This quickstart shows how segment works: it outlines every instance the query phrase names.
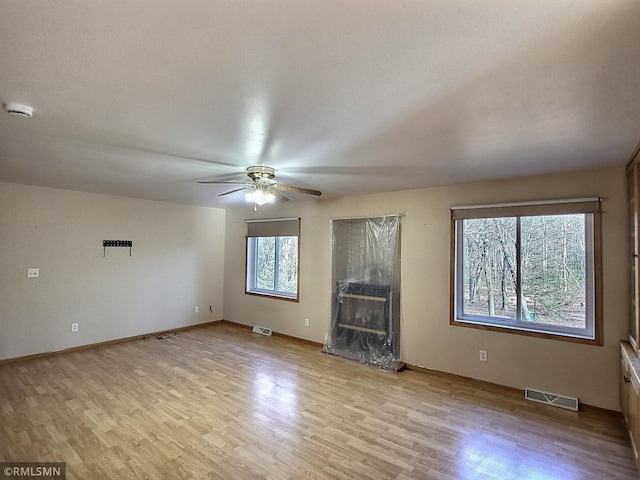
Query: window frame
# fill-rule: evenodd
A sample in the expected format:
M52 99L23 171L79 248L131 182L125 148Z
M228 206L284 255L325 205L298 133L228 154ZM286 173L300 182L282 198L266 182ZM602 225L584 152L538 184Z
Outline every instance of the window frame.
M294 302L299 302L300 296L300 254L301 250L300 227L300 217L292 218L258 219L244 220L247 225L247 234L245 240L245 294ZM278 290L278 280L277 276L279 268L278 261L278 255L280 248L280 237L297 237L296 260L296 289L294 293ZM274 259L274 290L256 287L257 279L257 266L256 261L258 249L259 238L275 238Z
M603 346L602 331L602 300L601 221L600 204L601 200L597 198L538 202L526 202L451 208L451 246L450 325L459 326L594 345ZM530 216L550 216L576 213L585 214L585 264L586 328L580 329L569 327L554 327L538 323L534 325L522 320L520 299L522 284L522 274L520 270L521 255L519 234L521 217ZM486 315L463 314L464 293L463 277L464 261L463 250L464 234L463 225L465 220L476 218L516 218L517 305L516 319L493 317ZM456 210L464 211L461 215L456 215ZM587 201L593 202L586 206L581 204Z

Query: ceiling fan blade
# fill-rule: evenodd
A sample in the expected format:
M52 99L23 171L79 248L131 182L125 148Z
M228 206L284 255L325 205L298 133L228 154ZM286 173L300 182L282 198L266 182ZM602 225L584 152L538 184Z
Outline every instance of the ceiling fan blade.
M241 191L246 189L249 188L245 186L240 188L225 192L217 195L219 197L224 196Z
M247 185L251 185L243 181L199 181L196 183L201 184L230 184Z
M277 190L291 191L296 192L303 193L316 196L321 196L322 194L320 191L316 190L299 187L281 184L273 184L270 188Z
M275 195L276 199L277 200L282 202L287 201L289 201L289 198L277 190L273 189L269 190Z

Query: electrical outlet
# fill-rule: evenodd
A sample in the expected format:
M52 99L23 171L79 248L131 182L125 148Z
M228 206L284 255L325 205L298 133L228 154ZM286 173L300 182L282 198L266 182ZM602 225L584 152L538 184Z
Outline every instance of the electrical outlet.
M78 331L79 325L78 323L72 323L71 326L71 330L72 332L76 332Z
M39 277L39 268L28 268L27 273L27 277L30 278L35 278Z
M209 306L210 313L213 313L212 305Z
M198 314L200 310L199 311L199 306L195 306L194 309L194 313Z
M310 323L309 319L307 318L306 317L304 321L305 327L309 327Z
M480 361L487 362L488 360L488 355L486 350L481 350L480 349L479 354Z

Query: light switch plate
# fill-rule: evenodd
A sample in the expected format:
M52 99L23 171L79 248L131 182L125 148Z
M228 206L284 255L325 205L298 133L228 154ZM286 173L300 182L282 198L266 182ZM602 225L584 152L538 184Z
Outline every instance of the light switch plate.
M39 277L39 268L28 268L27 273L27 277L30 278L35 278Z

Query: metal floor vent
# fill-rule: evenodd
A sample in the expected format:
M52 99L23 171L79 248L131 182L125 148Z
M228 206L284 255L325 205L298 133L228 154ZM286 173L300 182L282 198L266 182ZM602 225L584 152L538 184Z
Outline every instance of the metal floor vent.
M252 330L254 333L258 333L264 335L271 336L272 334L272 329L265 327L255 325Z
M578 411L579 400L576 398L563 395L554 394L533 389L527 388L525 391L525 398L529 400L555 406L574 411Z

